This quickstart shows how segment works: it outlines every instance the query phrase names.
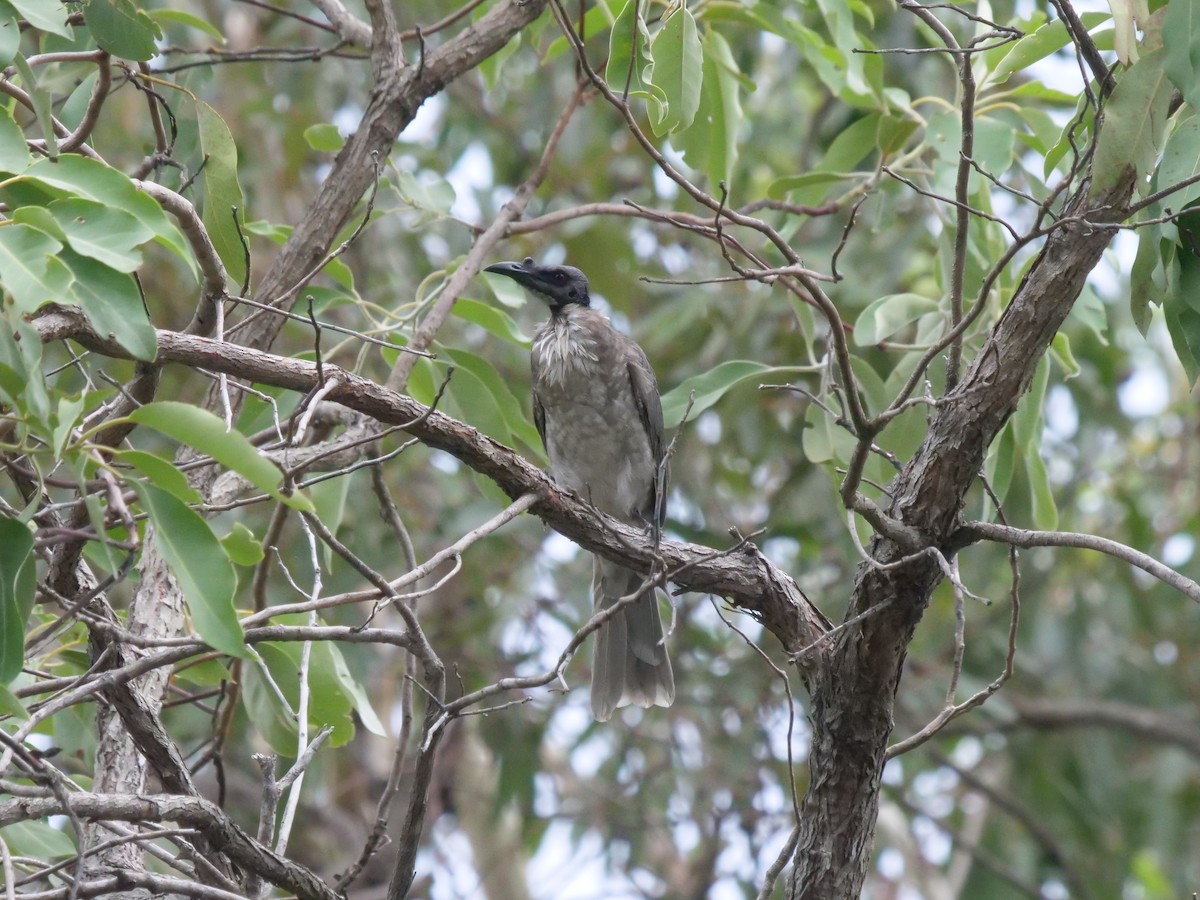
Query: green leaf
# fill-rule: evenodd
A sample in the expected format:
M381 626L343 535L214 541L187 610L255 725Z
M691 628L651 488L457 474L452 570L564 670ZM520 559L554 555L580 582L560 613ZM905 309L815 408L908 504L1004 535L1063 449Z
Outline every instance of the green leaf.
M814 171L797 175L784 176L774 180L768 187L768 195L774 199L783 199L789 192L812 186L855 179L861 177L861 173L851 172Z
M8 109L0 106L0 171L12 174L20 174L30 165L31 159L22 130L16 123ZM5 33L5 26L0 25L0 34Z
M1167 140L1155 178L1155 189L1165 189L1181 183L1200 174L1200 115L1192 115L1180 122ZM1200 197L1200 181L1180 190L1161 201L1160 206L1165 209L1181 210Z
M245 566L255 566L264 558L265 554L261 543L247 526L239 522L234 524L230 532L224 537L220 539L222 546L232 562L236 565Z
M1069 338L1065 333L1060 331L1055 336L1051 344L1051 354L1054 359L1062 367L1064 374L1062 380L1066 381L1078 376L1082 370L1072 351Z
M294 756L296 752L296 722L270 685L258 665L244 666L242 700L251 726L275 752ZM286 643L261 642L253 648L275 682L293 707L298 696L297 683L298 666L288 654Z
M682 132L677 141L689 166L707 172L712 191L721 181L730 187L738 155L738 137L743 117L739 94L738 67L728 43L717 31L709 30L702 39L703 57L703 74L700 106L691 127Z
M1013 74L1052 54L1066 45L1070 38L1062 19L1056 19L1014 43L989 76L988 83L993 84L1003 83ZM1081 18L1086 28L1091 29L1109 19L1108 13L1082 13Z
M111 268L121 272L133 272L142 265L142 256L137 247L153 238L153 231L130 214L90 200L69 199L55 201L49 205L49 210L58 223L69 246L79 254L96 260Z
M990 449L985 465L985 472L991 483L992 489L1002 504L1005 501L1012 482L1016 449L1011 420L1010 420ZM990 498L985 496L984 518L991 521L995 510Z
M846 429L838 425L830 414L813 402L805 414L805 427L802 438L802 443L805 456L811 463L820 464L837 460L846 461L854 451L855 439Z
M274 463L259 454L256 448L239 431L227 431L221 419L204 409L176 401L156 401L142 406L129 415L130 420L152 428L211 457L224 466L240 474L256 487L299 511L313 512L312 503L301 494L282 495L277 487L282 479L282 473Z
M45 159L35 162L21 177L39 184L128 212L152 230L157 240L188 263L195 272L195 262L187 242L177 227L154 200L142 191L123 173L99 161L75 154L68 154L54 160Z
M66 235L58 221L46 206L34 206L27 205L18 207L12 211L12 222L28 225L49 235L61 243L66 243Z
M1200 296L1200 260L1190 253L1181 249L1179 256L1180 269L1177 289L1166 294L1164 300L1163 311L1173 345L1191 384L1195 385L1200 374L1200 313L1189 302L1190 297Z
M440 381L435 384L435 365L431 360L424 358L418 358L410 375L408 387L409 395L422 404L427 406L432 403L436 393L436 386Z
M273 241L282 246L294 230L289 226L282 225L259 220L243 224L244 231L250 234L261 236ZM340 258L330 259L322 271L348 291L353 291L354 287L353 275L348 265ZM322 288L308 287L305 292L315 294L319 300Z
M60 395L54 420L53 437L51 447L55 459L61 459L71 437L72 430L78 422L86 404L84 395L74 396L64 396Z
M18 223L0 227L0 280L13 297L18 314L32 313L45 302L64 300L71 283L71 274L56 256L63 244L46 233L23 224Z
M156 40L162 38L162 31L151 17L136 7L131 0L89 0L84 7L84 19L99 47L115 56L132 60L147 61L157 54Z
M329 528L336 537L345 519L346 509L354 474L350 472L347 476L330 479L326 478L306 489L314 505L316 517ZM323 544L321 548L325 566L332 569L336 565L333 547Z
M12 717L23 721L29 719L29 714L20 700L8 687L0 683L0 717Z
M19 674L24 663L25 628L33 606L36 584L35 560L33 556L34 536L25 524L5 516L0 516L0 684L8 684Z
M488 333L514 344L528 348L531 343L531 338L525 334L515 320L505 312L491 305L466 297L459 297L453 308L454 314L485 329Z
M1058 515L1054 497L1044 462L1038 452L1025 455L1026 471L1030 484L1032 514L1035 526L1042 530L1056 530L1058 523Z
M173 673L172 678L183 680L190 684L205 687L219 687L222 682L227 682L230 678L230 670L223 658L211 657L200 662L194 662L194 657L185 668L180 669Z
M1131 862L1131 872L1139 887L1141 896L1149 900L1170 900L1177 896L1172 880L1164 871L1162 863L1157 852L1150 849L1140 849L1135 853Z
M305 140L311 148L319 152L336 153L340 151L345 142L336 125L325 123L318 123L310 126L304 130L303 135Z
M627 0L610 32L609 55L604 77L612 90L624 94L628 83L628 95L650 99L652 88L646 79L646 70L653 64L650 52L650 36L640 12L641 0ZM633 51L636 39L636 57Z
M488 90L494 90L501 81L505 63L520 47L522 43L522 32L518 31L501 49L489 55L479 64L478 69Z
M815 189L825 183L863 177L863 173L854 173L855 168L865 159L876 152L880 135L880 114L870 113L857 119L839 133L830 144L822 159L810 170L802 174L778 179L769 188L769 195L777 199L793 191L796 203L818 202L825 193Z
M19 18L11 5L0 1L0 67L6 67L13 62L19 48L20 39Z
M820 10L830 36L833 40L832 48L836 50L837 60L844 75L846 86L852 95L869 96L873 93L865 75L863 50L871 47L869 40L854 28L853 17L845 0L816 0L816 5ZM842 95L847 102L852 102L852 97Z
M881 152L886 155L893 155L901 151L919 127L919 123L910 117L904 116L881 115L878 122L877 130L876 145Z
M1051 173L1069 152L1073 151L1094 127L1094 111L1085 94L1081 94L1076 105L1075 115L1061 128L1057 141L1046 152L1043 164L1043 176L1048 179Z
M1037 455L1040 448L1043 422L1043 409L1049 374L1048 361L1043 358L1038 364L1035 374L1028 391L1020 400L1017 410L1012 417L1013 434L1018 446L1027 456Z
M72 32L70 27L66 22L66 10L62 4L48 0L8 0L9 4L16 9L25 20L36 29L58 35L68 39L72 39Z
M869 304L859 316L854 325L854 341L857 346L866 347L877 345L927 313L936 312L939 308L937 301L912 293L899 293L882 297Z
M308 721L311 728L333 725L330 744L336 747L344 744L354 735L355 729L352 714L354 703L340 681L335 656L340 656L335 647L327 642L315 642L311 649L309 672L310 699ZM265 684L257 667L247 667L245 703L256 727L277 752L294 756L296 752L296 723L289 715L271 688ZM297 709L299 697L299 676L302 646L299 642L264 642L255 647L293 710ZM281 622L287 624L301 624L293 617L281 617Z
M204 201L202 218L217 251L230 277L239 284L244 280L246 272L245 252L233 216L244 218L244 196L238 180L238 161L236 144L226 123L209 104L197 100L197 118L201 147L205 157L205 164L201 174Z
M746 360L725 361L705 373L688 378L678 386L664 394L662 400L666 427L674 427L679 424L687 407L691 392L695 391L695 398L691 408L690 418L694 419L696 415L715 404L730 390L747 379L795 373L805 371L802 367L771 367L759 362Z
M204 641L223 654L245 657L244 635L233 604L237 578L233 565L208 524L201 516L173 495L147 482L131 480L131 484L137 492L156 529L159 547L187 602L196 630Z
M669 15L652 39L651 50L653 61L649 71L649 81L665 94L665 104L659 105L652 116L652 126L655 134L662 135L686 129L692 122L699 107L703 76L702 51L694 17L685 6Z
M54 125L52 98L49 91L39 83L38 77L22 53L16 52L13 58L13 64L25 85L27 94L30 98L46 149L46 155L52 162L58 158L57 134Z
M1113 21L1114 47L1118 60L1125 65L1131 65L1137 61L1139 54L1136 35L1137 27L1134 9L1132 4L1138 0L1110 0Z
M1081 325L1092 332L1101 345L1107 346L1109 342L1107 334L1108 328L1108 317L1107 306L1091 286L1085 285L1076 301L1073 305L1067 321L1073 323Z
M29 857L40 860L46 860L76 856L77 850L69 835L42 820L27 820L0 828L0 834L12 855Z
M143 451L126 449L114 451L119 460L132 466L159 488L166 491L185 503L200 503L202 499L198 491L189 485L186 475L172 462L157 455Z
M438 352L458 369L451 380L448 390L469 420L491 436L506 442L517 440L532 448L540 447L541 443L535 427L525 414L523 405L516 397L507 383L486 359L468 351L455 348L447 348Z
M353 677L339 648L331 643L323 643L329 652L332 671L342 691L352 702L365 728L372 733L381 737L387 737L387 733L360 682Z
M411 172L403 171L397 174L396 187L405 203L427 214L418 218L418 223L449 214L456 198L456 193L452 185L442 178L430 175L425 175L419 178Z
M63 125L72 130L80 126L87 112L98 78L97 72L95 71L77 81L74 89L58 108L58 118Z
M998 176L1007 171L1014 160L1015 134L1011 125L988 116L981 116L976 119L974 151L975 159L983 169L993 175ZM983 176L974 175L975 179Z
M1164 51L1160 49L1144 56L1123 75L1106 105L1093 165L1093 182L1089 192L1096 198L1117 184L1130 167L1134 170L1139 193L1145 193L1147 186L1146 177L1153 169L1162 143L1172 89L1163 69Z
M504 276L492 273L483 273L484 278L498 301L509 308L520 309L526 304L527 298L526 292L514 280Z
M1144 338L1152 320L1150 302L1162 302L1163 298L1156 288L1153 277L1156 268L1162 264L1159 250L1160 236L1157 226L1140 231L1138 247L1130 273L1130 312L1135 325Z
M137 284L130 275L110 268L93 259L64 251L61 257L74 276L71 293L99 334L112 337L136 359L153 361L157 354L157 334L147 315Z
M218 28L205 19L187 12L178 10L161 9L148 11L147 15L156 22L163 23L178 24L198 30L222 44L226 43L225 37Z
M1200 10L1195 2L1174 2L1167 5L1162 34L1166 58L1164 66L1167 76L1193 107L1200 107Z
M45 427L50 417L50 403L42 370L42 344L34 327L23 320L19 320L0 330L0 389L8 394L10 404L27 415L27 425L34 430Z

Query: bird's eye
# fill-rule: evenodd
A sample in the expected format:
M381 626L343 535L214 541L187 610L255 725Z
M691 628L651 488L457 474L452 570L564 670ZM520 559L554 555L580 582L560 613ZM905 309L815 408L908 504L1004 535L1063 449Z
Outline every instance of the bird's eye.
M531 266L535 263L532 257L525 257L522 263L526 266Z
M566 281L566 277L564 273L559 272L554 274L553 279L556 284L564 284Z

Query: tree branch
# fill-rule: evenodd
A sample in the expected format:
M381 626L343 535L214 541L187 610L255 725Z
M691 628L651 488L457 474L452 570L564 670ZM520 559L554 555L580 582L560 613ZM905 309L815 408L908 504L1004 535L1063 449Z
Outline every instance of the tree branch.
M971 522L963 525L959 532L965 543L983 540L999 542L1022 548L1053 546L1095 550L1139 568L1182 593L1193 601L1200 603L1200 584L1145 553L1113 540L1093 534L1066 532L1032 531L986 522Z
M172 821L201 831L216 851L223 852L236 864L258 874L270 883L291 891L304 900L344 900L310 870L276 854L252 839L214 804L201 798L166 795L131 795L80 793L64 794L63 798L20 798L0 803L0 827L53 815L70 814L79 818L140 822Z
M656 548L643 532L604 515L574 494L558 489L548 476L508 448L467 425L354 374L326 364L326 379L336 378L339 386L326 398L365 414L386 425L399 425L427 445L450 453L470 468L494 481L512 499L535 493L540 498L530 511L580 546L646 574L656 562ZM824 635L828 621L800 590L792 578L768 562L750 542L734 554L714 555L713 549L685 542L661 541L657 553L668 570L680 570L675 582L685 589L718 594L759 618L789 652L797 651ZM319 385L316 364L192 335L159 330L157 364L178 363L306 393ZM81 312L71 308L48 309L33 322L45 341L71 339L102 355L128 359L128 353L111 339L97 335ZM803 660L806 667L815 665L818 654L811 654Z

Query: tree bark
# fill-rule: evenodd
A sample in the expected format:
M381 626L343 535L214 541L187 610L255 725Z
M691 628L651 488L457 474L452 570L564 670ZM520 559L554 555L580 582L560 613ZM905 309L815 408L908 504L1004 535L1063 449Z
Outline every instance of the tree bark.
M883 765L892 726L893 706L908 645L943 571L931 554L923 554L892 570L882 571L873 563L860 564L846 619L871 612L862 622L837 633L810 675L812 738L809 785L802 805L800 834L787 893L789 900L843 900L860 896L870 859ZM1105 225L1121 220L1133 191L1134 180L1132 168L1114 188L1097 198L1075 197L1063 215L1062 224L1050 236L961 383L936 408L923 444L889 487L891 517L922 535L924 543L949 557L954 551L954 535L966 493L981 471L987 450L1029 387L1037 367L1115 231ZM908 552L889 539L877 537L870 548L874 563L885 565L904 558Z

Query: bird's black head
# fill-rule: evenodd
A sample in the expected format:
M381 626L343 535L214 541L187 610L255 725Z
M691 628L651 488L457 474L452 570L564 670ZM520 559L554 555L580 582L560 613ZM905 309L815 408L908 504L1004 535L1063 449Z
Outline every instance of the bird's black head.
M554 313L573 303L585 307L590 305L588 280L580 269L569 266L538 266L531 257L527 257L521 262L502 262L485 267L485 271L500 274L512 279L549 306Z

